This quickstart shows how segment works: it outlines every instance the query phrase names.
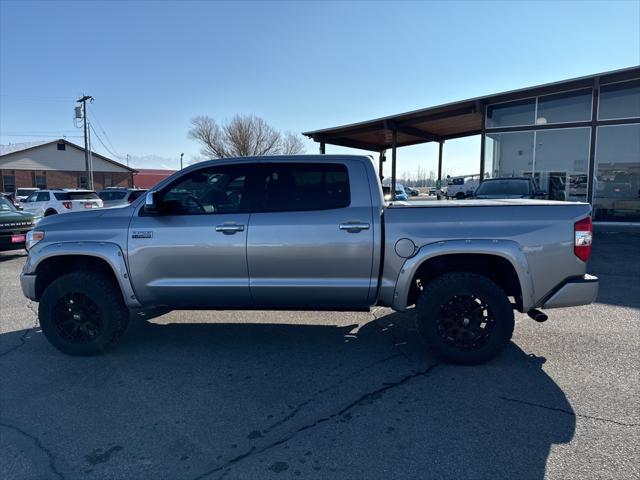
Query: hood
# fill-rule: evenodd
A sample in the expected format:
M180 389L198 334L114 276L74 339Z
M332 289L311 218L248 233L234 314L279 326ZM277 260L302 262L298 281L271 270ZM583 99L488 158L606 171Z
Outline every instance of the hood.
M73 224L71 223L90 221L98 218L102 216L106 213L104 209L93 210L78 212L73 212L48 216L42 218L38 224L38 227L43 227L53 225L58 225L64 223Z
M0 227L7 223L20 223L27 222L32 225L36 217L30 213L19 211L0 211Z

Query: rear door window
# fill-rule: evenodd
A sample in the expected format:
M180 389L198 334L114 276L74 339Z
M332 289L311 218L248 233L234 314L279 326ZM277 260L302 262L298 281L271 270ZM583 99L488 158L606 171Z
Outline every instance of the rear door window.
M318 163L268 163L263 166L258 185L261 199L261 210L265 212L290 211L305 211L335 209L348 207L350 203L349 181L347 168L344 164Z

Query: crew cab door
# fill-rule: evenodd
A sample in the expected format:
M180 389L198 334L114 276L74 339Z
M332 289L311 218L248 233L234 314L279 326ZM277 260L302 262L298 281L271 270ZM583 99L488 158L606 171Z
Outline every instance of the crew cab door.
M251 215L247 244L247 251L252 299L257 306L312 308L316 307L339 308L354 308L366 306L372 276L373 234L371 200L366 171L361 163L346 160L320 163L266 162L261 164L260 177L257 181L258 212Z
M147 214L143 207L133 216L128 235L128 260L134 291L141 302L146 305L222 307L247 306L251 304L246 257L246 243L250 211L248 191L251 164L229 164L200 168L186 173L158 193L158 213Z

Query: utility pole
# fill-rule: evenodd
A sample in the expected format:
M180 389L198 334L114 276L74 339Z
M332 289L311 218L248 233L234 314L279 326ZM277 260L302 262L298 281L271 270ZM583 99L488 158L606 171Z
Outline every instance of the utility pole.
M184 153L181 153L180 156L180 168L182 171L183 167L183 159Z
M127 167L129 167L129 163L130 155L128 154L126 154L126 159Z
M85 163L85 167L87 174L87 181L89 184L91 176L89 158L88 130L86 104L87 100L93 101L93 97L89 95L82 95L84 96L76 101L82 104L83 121L84 135ZM89 188L93 189L93 185L89 185Z

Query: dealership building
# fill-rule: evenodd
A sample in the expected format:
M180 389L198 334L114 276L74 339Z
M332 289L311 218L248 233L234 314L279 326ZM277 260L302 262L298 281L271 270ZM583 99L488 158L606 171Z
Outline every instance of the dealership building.
M442 178L443 146L446 141L476 135L480 136L480 149L478 153L478 171L481 177L532 176L551 199L569 201L588 201L593 205L596 220L640 222L640 65L635 67L475 98L347 125L303 133L320 144L320 152L325 153L327 144L378 152L379 171L382 178L386 158L391 155L391 182L396 183L397 148L429 142L439 142L438 179Z
M20 143L0 146L0 192L11 193L18 188L38 188L42 189L63 188L89 188L90 181L86 166L85 149L64 139L58 139L53 141ZM136 171L109 158L91 151L91 162L93 175L94 189L98 190L109 187L133 187L133 176Z

